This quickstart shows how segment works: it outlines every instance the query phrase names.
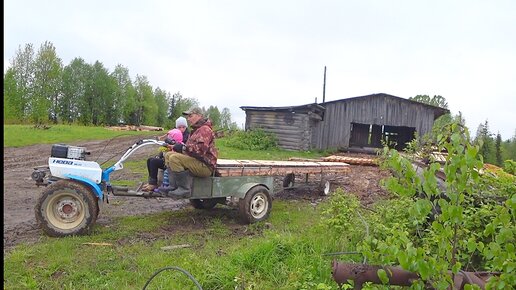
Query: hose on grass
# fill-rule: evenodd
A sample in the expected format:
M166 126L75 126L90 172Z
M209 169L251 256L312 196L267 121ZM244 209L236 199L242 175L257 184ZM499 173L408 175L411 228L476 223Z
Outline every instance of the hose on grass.
M188 276L190 280L192 280L199 290L202 290L202 288L198 281L187 271L179 267L173 266L169 266L171 267L164 267L156 271L147 281L143 288L143 290L147 289L146 288L155 277L160 273L166 270L175 270L179 271Z

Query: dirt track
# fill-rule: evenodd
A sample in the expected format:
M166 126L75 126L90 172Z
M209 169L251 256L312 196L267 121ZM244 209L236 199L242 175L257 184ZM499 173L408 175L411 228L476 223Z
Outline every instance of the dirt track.
M51 149L51 144L45 144L16 148L4 148L4 252L17 244L26 242L31 243L38 241L42 234L36 223L34 212L36 201L43 188L38 188L30 177L34 167L47 164ZM106 225L113 217L143 214L178 209L187 206L189 202L164 199L147 199L128 197L110 197L110 204L100 203L100 214L97 223ZM333 181L332 188L341 187L360 196L363 203L367 204L386 194L384 190L378 186L379 180L389 175L377 167L365 166L351 166L351 173L345 176L341 176ZM69 143L73 145L86 147L92 154L87 158L101 164L109 159L116 160L136 141L144 137L131 136L127 137L121 137L111 141L107 140ZM313 201L320 200L319 192L311 187L290 189L281 191L281 185L276 185L276 198L291 199L303 199ZM140 159L156 155L156 147L150 146L141 149L129 158ZM125 169L112 174L112 179L121 178L125 179L134 178L142 179L144 176L128 173ZM278 178L277 183L281 184L281 179Z

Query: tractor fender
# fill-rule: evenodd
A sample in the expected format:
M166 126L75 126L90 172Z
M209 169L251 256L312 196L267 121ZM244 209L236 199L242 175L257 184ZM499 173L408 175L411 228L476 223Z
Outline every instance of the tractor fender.
M69 174L65 174L64 176L70 179L78 181L92 188L96 196L97 196L101 201L103 197L103 193L99 185L89 179L80 176Z
M265 187L269 190L270 190L268 186L264 184L260 183L250 182L252 183L246 183L241 185L237 191L235 197L243 198L245 197L247 192L253 188L260 185Z

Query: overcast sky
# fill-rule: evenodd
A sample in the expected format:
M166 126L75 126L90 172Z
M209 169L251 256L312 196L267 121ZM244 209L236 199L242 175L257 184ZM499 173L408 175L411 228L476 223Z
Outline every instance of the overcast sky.
M37 51L46 40L53 43L64 66L78 56L91 64L98 60L111 72L118 63L128 68L133 80L137 74L146 76L153 88L159 87L171 93L181 92L183 96L199 100L201 106L215 105L220 109L229 108L233 119L241 127L245 121L245 114L239 106L283 106L300 105L322 101L324 67L327 66L326 101L330 101L377 93L385 93L405 98L421 94L440 95L446 98L453 114L462 113L472 134L476 132L478 125L488 120L492 134L500 132L504 140L513 137L516 127L516 1L438 0L426 1L366 0L304 1L300 0L222 1L187 1L165 0L161 1L105 0L72 1L67 0L4 0L4 71L20 46L31 42Z

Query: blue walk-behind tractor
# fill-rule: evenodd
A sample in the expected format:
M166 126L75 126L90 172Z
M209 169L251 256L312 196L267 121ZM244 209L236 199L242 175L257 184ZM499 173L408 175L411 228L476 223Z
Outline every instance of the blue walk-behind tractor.
M45 186L44 190L39 197L35 209L36 218L40 226L47 235L57 237L75 235L88 234L95 223L99 212L99 202L108 201L108 196L155 197L163 197L155 193L142 192L137 189L132 190L127 187L111 185L110 176L114 171L123 169L123 163L131 155L140 148L150 145L165 146L165 142L152 139L144 139L133 144L114 165L104 169L96 162L86 160L88 153L85 147L80 147L61 144L53 145L47 166L35 167L31 176L38 186ZM273 176L228 176L222 177L213 176L202 178L195 177L193 180L191 196L187 198L195 209L211 209L219 203L238 207L239 213L244 223L251 223L267 219L270 213L272 205L271 192L273 192Z

